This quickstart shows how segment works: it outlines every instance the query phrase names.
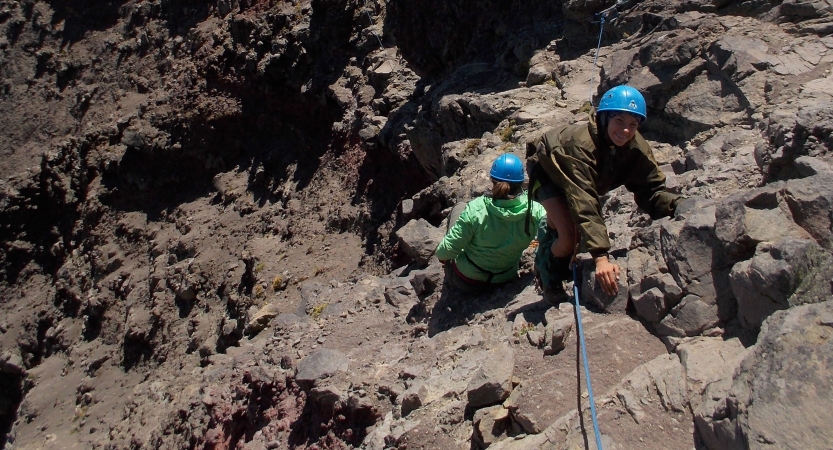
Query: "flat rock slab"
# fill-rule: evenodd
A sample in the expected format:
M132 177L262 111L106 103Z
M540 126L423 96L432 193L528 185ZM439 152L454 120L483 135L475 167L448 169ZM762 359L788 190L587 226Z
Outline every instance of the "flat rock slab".
M316 384L320 380L325 378L337 372L346 372L349 366L349 362L346 356L339 351L324 348L313 353L299 362L296 377L296 381L302 386L310 387Z

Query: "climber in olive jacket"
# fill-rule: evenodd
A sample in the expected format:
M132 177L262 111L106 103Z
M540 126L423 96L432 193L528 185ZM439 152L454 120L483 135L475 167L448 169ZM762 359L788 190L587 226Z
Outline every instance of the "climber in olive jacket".
M576 244L581 244L579 248L590 253L596 262L596 275L608 295L617 293L616 282L619 276L619 266L609 263L607 253L611 247L606 226L603 219L600 196L623 185L634 194L635 203L654 219L672 215L681 196L666 190L665 177L654 158L650 146L636 129L646 117L644 98L637 90L628 86L619 86L607 92L601 99L598 112L591 110L588 122L581 122L554 129L527 145L528 167L535 197L546 208L549 226L559 234L552 248L551 271L556 279L565 279L565 269Z

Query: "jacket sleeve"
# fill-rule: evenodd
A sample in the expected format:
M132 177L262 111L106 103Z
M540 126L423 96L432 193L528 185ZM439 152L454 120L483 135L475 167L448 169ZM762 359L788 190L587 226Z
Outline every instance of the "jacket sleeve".
M476 228L472 222L472 215L470 206L467 206L458 219L454 226L448 232L438 246L435 252L435 256L442 261L453 260L457 258L468 245L474 236Z
M563 147L560 141L560 132L552 131L545 134L540 143L538 156L541 166L552 180L565 191L573 222L577 225L582 238L585 250L596 256L608 251L611 247L606 226L602 216L595 179L596 175L587 158L591 158L592 153L591 149L580 148L575 141Z
M648 213L653 220L668 216L672 216L682 196L666 191L666 178L654 158L650 147L645 140L638 136L639 151L628 181L625 185L627 189L633 193L635 201L639 207Z

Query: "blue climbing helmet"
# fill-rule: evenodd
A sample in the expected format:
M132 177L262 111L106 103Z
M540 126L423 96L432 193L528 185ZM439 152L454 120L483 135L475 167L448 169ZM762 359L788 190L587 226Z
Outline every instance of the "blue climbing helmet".
M620 85L609 90L601 97L597 110L598 114L606 111L615 112L627 112L635 115L640 118L640 122L645 120L647 117L645 100L641 93L636 89L630 86L624 85Z
M523 183L525 171L522 161L516 156L510 153L506 153L499 156L492 165L490 172L490 177L495 180L511 183Z

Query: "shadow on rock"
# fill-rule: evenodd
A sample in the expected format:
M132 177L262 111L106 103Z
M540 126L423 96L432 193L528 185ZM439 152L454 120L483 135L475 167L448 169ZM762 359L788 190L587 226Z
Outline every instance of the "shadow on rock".
M428 320L428 337L433 336L439 333L467 323L479 314L493 314L492 311L496 309L502 309L527 287L533 280L531 276L523 276L517 280L489 291L472 293L462 292L451 287L449 283L444 283L440 297L430 310L430 316Z

